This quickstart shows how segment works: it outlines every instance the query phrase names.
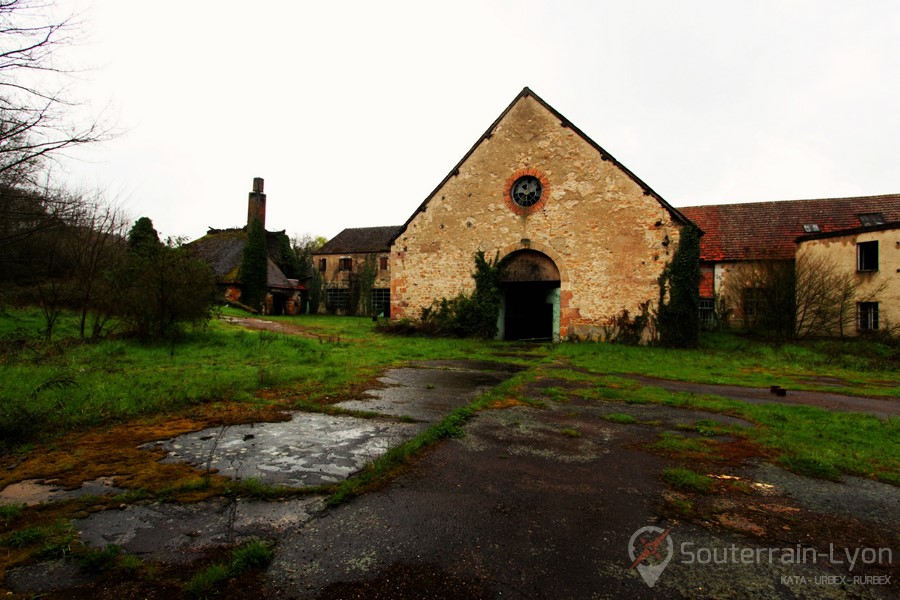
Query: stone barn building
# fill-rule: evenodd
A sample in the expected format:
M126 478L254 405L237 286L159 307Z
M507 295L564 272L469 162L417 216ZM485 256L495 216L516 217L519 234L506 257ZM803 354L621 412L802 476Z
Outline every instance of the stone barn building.
M808 254L826 254L857 282L855 331L863 332L900 324L896 259L892 251L900 249L896 236L900 215L900 195L709 205L675 209L622 164L528 88L524 88L402 226L346 229L317 253L331 306L345 307L354 272L377 261L370 306L390 305L390 318L415 320L433 303L472 290L475 253L504 260L503 305L498 318L500 337L507 339L609 339L615 319L626 311L632 316L659 299L658 279L678 244L682 227L693 222L701 232L700 318L705 325L729 324L750 327L765 315L765 290L757 274L777 265L793 266L801 248Z
M681 229L688 220L620 162L529 89L525 87L394 235L390 248L390 318L419 318L422 309L437 301L473 289L474 255L482 250L487 258L499 257L507 264L503 306L498 322L501 336L507 339L605 339L613 319L624 311L636 315L644 304L659 299L658 278L677 245Z

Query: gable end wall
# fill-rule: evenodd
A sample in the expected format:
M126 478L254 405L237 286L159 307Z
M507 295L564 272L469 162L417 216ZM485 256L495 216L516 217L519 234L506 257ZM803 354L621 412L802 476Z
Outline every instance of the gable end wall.
M396 238L391 250L391 318L420 318L421 309L442 298L450 298L473 287L474 254L481 249L490 258L525 248L541 251L553 259L561 273L560 337L602 337L604 326L621 311L638 312L640 303L658 299L658 278L677 244L680 230L669 211L612 162L605 160L587 141L529 96L520 98L460 167L409 222L404 232ZM538 210L529 214L515 214L504 197L512 174L527 169L537 170L546 179L545 200Z

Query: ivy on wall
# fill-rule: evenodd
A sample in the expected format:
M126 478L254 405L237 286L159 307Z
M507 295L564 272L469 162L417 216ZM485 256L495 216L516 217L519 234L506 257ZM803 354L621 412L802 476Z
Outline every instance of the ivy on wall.
M656 319L660 345L668 347L697 347L699 340L700 319L699 315L700 253L699 232L694 225L685 225L681 231L680 240L672 259L667 265L659 279L659 301Z
M265 232L259 219L254 219L249 228L247 242L244 248L240 269L240 280L243 286L241 302L246 305L256 309L260 308L267 292L268 276L268 255L266 243Z

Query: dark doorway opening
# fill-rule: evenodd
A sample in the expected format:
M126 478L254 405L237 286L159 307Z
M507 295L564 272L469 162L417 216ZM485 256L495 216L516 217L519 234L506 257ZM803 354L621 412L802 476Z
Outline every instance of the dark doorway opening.
M559 287L559 282L512 282L504 285L505 297L505 319L504 323L505 339L510 340L542 340L551 341L553 337L553 312L554 306L552 296L553 290Z
M280 316L285 314L285 308L287 296L279 293L272 293L272 305L271 314L273 315Z
M509 340L545 340L552 341L558 337L560 298L560 273L558 268L550 257L540 252L528 248L509 254L503 261L503 268L501 282L503 291L502 338Z

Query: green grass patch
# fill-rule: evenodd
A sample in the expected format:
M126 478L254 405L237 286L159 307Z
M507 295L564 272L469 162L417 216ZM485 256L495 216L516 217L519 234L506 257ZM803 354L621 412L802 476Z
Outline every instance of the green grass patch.
M5 505L0 505L0 522L6 524L15 520L24 512L25 506L24 504L9 504Z
M63 335L74 330L74 316L63 314L57 343L45 344L40 337L36 311L5 311L0 316L0 359L0 442L10 448L45 436L152 414L167 413L195 405L219 401L254 404L269 402L262 395L276 388L284 397L292 397L303 409L326 405L382 373L386 368L414 360L445 359L469 359L510 362L517 359L496 357L497 350L507 345L488 341L416 338L396 338L375 333L370 319L343 317L304 316L271 318L308 331L315 337L249 330L222 320L214 320L206 330L189 333L176 345L143 345L133 341L112 339L86 344Z
M262 568L268 565L274 556L274 552L270 544L264 541L259 540L255 540L246 543L233 550L230 571L232 575L238 574L250 569Z
M0 538L0 546L15 549L19 549L36 544L45 540L47 536L45 528L39 527L27 527L8 533Z
M695 454L709 454L714 452L714 446L708 443L708 440L694 438L672 433L664 432L659 435L659 439L650 446L650 448L663 453L672 455Z
M707 493L712 490L714 484L714 480L708 476L697 473L689 469L678 467L663 469L662 475L663 481L675 488L684 491L702 493Z
M243 404L249 409L276 402L306 410L335 411L330 405L356 391L389 368L415 360L470 359L527 365L528 380L553 382L534 399L519 389L501 386L488 401L509 407L513 401L543 408L544 402L575 398L636 404L654 404L731 414L756 424L745 431L698 421L690 427L702 435L742 435L754 440L788 469L830 477L836 472L872 477L900 485L900 419L883 420L859 414L836 413L803 406L751 405L712 396L677 393L639 383L623 375L634 373L677 380L757 386L795 382L810 389L829 389L849 393L899 397L897 348L867 340L770 346L750 338L727 334L704 334L696 351L600 344L519 345L487 341L392 336L376 334L371 319L316 316L274 317L270 319L304 330L306 336L251 330L217 319L205 330L188 333L177 345L143 345L127 340L110 339L91 344L75 340L76 322L72 315L62 315L53 344L42 341L40 316L37 310L0 310L0 443L9 451L71 431L218 403ZM433 440L457 434L468 415L455 413L429 434ZM224 315L247 316L227 308Z
M783 454L778 459L778 463L790 470L799 474L811 477L836 481L840 481L841 477L841 473L834 463L826 458L821 460L812 456L794 456Z
M215 563L193 576L183 587L184 592L189 596L199 598L208 596L216 592L221 585L230 577L230 571L228 565L221 563Z
M117 560L121 553L121 547L111 544L102 549L98 549L86 548L79 552L78 561L79 565L84 569L88 571L95 572L107 571L115 567Z
M678 429L695 432L706 437L739 434L745 432L746 428L740 426L728 425L712 419L700 419L692 423L680 424L676 426Z
M567 437L578 438L582 436L581 432L573 428L564 428L560 430L561 434Z
M318 492L321 488L317 486L304 488L297 488L278 485L267 484L255 478L245 478L240 480L229 482L226 486L226 494L261 500L274 500L308 494Z
M897 381L897 374L900 369L900 348L869 340L824 341L773 346L752 338L730 333L703 333L700 348L691 350L623 346L614 344L561 344L557 351L558 357L567 359L572 366L596 374L637 374L673 380L767 388L774 383L787 384L794 388L827 391L856 395L900 397L900 386L885 383ZM822 378L835 380L827 383Z
M230 578L239 576L247 570L263 568L270 563L274 555L271 545L267 542L259 540L252 540L233 549L229 563L215 563L193 576L183 587L184 592L190 597L205 597L216 594L221 586Z
M77 535L69 520L61 519L53 523L45 526L24 527L8 533L0 537L0 547L5 547L11 549L29 549L33 555L42 558L64 558L70 554Z
M631 415L623 413L609 413L601 416L602 419L610 422L622 424L633 424L639 422L636 418Z
M550 386L542 390L542 394L554 402L561 403L568 401L568 396L563 390L556 386Z
M631 404L655 404L727 414L746 420L757 425L750 428L723 424L703 419L682 427L705 436L734 435L748 438L759 444L765 453L774 455L779 464L800 474L833 479L841 473L873 478L900 486L900 418L882 419L866 414L829 411L805 405L769 404L751 404L716 396L667 391L657 386L643 386L634 381L615 376L598 376L595 385L574 390L574 394L590 400L621 402Z

